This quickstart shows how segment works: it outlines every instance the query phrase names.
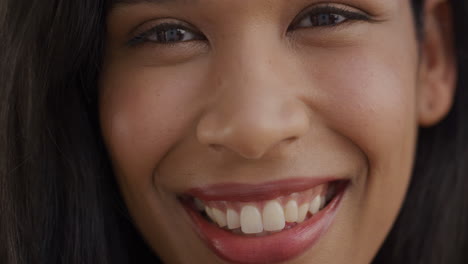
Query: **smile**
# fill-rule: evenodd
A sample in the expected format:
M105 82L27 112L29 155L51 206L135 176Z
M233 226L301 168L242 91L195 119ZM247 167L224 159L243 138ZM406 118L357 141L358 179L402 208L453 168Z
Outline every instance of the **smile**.
M207 245L221 258L227 261L237 263L274 263L288 260L297 256L314 245L330 225L336 213L339 204L350 181L330 179L301 179L271 182L259 185L241 184L219 184L190 190L180 199L193 221L196 232Z

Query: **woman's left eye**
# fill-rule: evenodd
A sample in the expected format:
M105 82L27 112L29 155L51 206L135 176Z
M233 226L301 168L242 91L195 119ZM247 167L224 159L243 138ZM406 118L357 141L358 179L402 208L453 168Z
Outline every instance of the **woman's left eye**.
M327 13L328 14L309 15L307 16L303 19L297 24L297 27L301 28L308 27L329 26L331 26L339 24L346 21L348 19L344 16L339 14Z
M311 10L293 23L293 28L300 28L321 27L325 27L336 26L345 22L353 20L358 20L365 21L370 20L369 16L361 12L347 9L348 8L331 6L325 5L327 6L322 6L316 7Z

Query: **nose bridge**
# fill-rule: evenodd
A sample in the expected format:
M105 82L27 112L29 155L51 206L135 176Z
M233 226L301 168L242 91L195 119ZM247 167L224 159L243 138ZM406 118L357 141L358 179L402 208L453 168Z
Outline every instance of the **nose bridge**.
M211 147L227 149L249 159L258 159L280 143L288 143L301 137L308 130L308 117L304 104L296 97L298 92L295 88L292 81L294 77L292 71L287 71L288 60L287 55L281 47L268 44L254 33L254 36L238 39L236 45L232 45L230 50L224 50L217 60L216 70L214 74L215 81L216 99L213 104L208 107L201 118L197 127L197 135L200 142Z

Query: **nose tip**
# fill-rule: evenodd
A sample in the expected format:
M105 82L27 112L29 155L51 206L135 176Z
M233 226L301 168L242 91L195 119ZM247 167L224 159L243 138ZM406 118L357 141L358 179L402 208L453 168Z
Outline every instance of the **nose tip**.
M249 112L246 108L240 109L235 113L228 115L223 115L221 111L213 110L206 113L202 117L197 126L197 135L199 142L215 150L228 150L246 159L260 159L268 153L276 148L284 147L299 139L305 134L309 127L309 119L305 109L297 104L286 107L267 107L267 109L259 107L251 109Z

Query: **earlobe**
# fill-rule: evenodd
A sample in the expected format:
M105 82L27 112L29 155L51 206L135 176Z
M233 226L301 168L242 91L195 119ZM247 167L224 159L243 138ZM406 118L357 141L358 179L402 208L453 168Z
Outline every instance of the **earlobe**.
M444 118L450 110L452 106L457 74L454 46L454 37L451 6L449 1L439 0L428 0L425 5L423 17L424 32L421 42L421 55L419 73L418 97L417 106L419 125L426 127L434 125Z

